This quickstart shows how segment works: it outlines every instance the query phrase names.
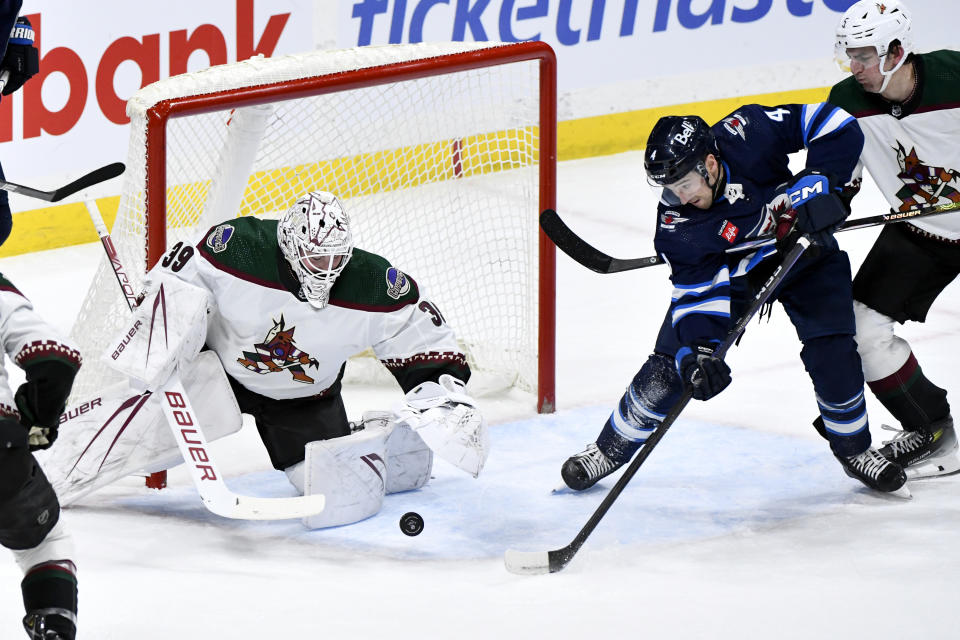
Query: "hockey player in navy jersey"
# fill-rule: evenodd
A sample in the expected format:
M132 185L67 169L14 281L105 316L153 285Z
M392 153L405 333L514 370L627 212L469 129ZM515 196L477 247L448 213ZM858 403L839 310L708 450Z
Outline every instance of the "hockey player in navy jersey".
M39 71L39 54L33 44L34 40L33 30L28 19L24 17L18 17L22 2L18 0L0 0L0 80L3 84L1 95L6 96L18 90L27 80ZM6 240L12 230L12 217L8 202L7 191L0 190L0 245ZM0 165L0 180L5 179L2 167Z
M800 356L813 383L815 398L830 447L847 474L882 492L898 492L907 480L901 467L885 459L871 445L860 360L856 349L849 260L830 233L850 212L839 197L839 189L850 180L864 141L859 126L848 113L827 103L768 107L746 104L711 128L698 116L669 116L660 119L649 136L645 156L647 178L662 189L654 247L671 268L672 298L652 355L637 373L596 440L564 463L561 472L566 485L575 490L584 490L629 461L680 398L685 384L691 386L694 399L709 400L731 384L731 372L725 361L712 355L751 298L751 283L763 283L801 232L815 242L774 292L804 343ZM731 247L774 231L778 241L749 254L726 252ZM807 148L806 169L794 177L788 169L788 154Z

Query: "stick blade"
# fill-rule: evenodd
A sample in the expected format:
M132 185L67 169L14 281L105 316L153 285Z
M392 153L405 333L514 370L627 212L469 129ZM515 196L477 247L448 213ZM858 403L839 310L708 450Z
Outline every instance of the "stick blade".
M577 235L564 223L555 210L547 209L540 214L540 226L544 232L558 248L578 263L597 273L608 273L612 258L594 248Z
M63 199L77 192L94 185L119 176L125 171L125 165L121 162L115 162L95 170L85 175L73 182L54 191L49 199L50 201L55 202Z
M508 549L504 555L505 568L512 573L522 575L537 575L551 573L548 552L517 551Z
M212 512L225 518L249 520L277 520L305 518L322 512L325 506L325 497L320 494L283 498L262 498L233 494L225 495L201 496L206 507Z

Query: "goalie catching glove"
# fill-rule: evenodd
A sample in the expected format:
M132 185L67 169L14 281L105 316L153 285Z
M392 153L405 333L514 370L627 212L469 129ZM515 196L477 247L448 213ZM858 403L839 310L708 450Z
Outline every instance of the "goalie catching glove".
M486 424L475 403L464 391L465 384L449 374L440 375L438 382L424 382L406 394L405 403L396 409L397 422L406 424L415 431L437 456L476 477L481 471L489 453L489 441Z

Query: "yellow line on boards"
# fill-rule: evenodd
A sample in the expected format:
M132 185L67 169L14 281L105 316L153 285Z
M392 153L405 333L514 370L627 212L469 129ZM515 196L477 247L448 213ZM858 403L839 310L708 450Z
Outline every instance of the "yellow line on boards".
M315 184L316 176L324 176L336 184L324 186L346 198L355 195L352 179L358 171L374 169L382 177L376 191L385 191L448 179L454 176L449 164L435 161L438 154L449 154L449 142L420 144L408 148L320 162L255 174L249 180L254 189L241 206L240 215L254 214L261 210L282 210L303 190L299 185ZM751 95L658 107L558 122L558 161L614 154L643 148L654 123L662 116L674 114L697 114L709 122L717 121L743 104L756 103L773 106L778 104L819 102L826 99L829 87ZM0 248L0 257L4 257L97 241L97 236L83 203L70 203L14 213L12 234ZM497 170L530 164L519 148L511 148L510 141L499 133L465 138L459 150L462 175L470 175L476 166L493 158ZM120 196L98 198L97 203L108 227L112 227L118 209ZM447 167L438 173L417 179L417 165ZM275 188L270 198L260 198L269 184ZM198 184L170 188L194 190L205 185ZM520 138L533 138L537 132L527 129ZM388 167L404 168L399 172L392 172Z

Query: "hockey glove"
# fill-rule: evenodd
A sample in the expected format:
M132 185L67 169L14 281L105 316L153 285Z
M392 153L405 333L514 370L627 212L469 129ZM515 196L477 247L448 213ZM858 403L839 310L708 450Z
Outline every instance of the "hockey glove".
M685 386L692 386L693 398L703 401L709 400L725 389L732 381L730 368L722 359L713 355L716 343L701 342L681 348L678 354L678 370Z
M34 32L29 20L25 17L19 17L15 23L9 39L5 55L0 64L0 72L7 71L9 75L1 95L8 95L19 89L25 82L39 71L39 59L38 52L34 45Z
M59 419L65 407L76 372L74 367L62 361L54 360L47 360L24 366L27 381L18 388L14 398L21 415L21 423L30 430L30 450L45 449L52 445L58 434Z
M832 187L830 178L817 170L807 169L796 175L791 182L781 186L778 190L789 198L790 205L796 212L796 229L799 233L808 235L815 244L827 247L838 248L832 233L845 219L850 213L839 196Z
M13 418L4 416L0 418L0 450L26 447L28 442L28 433L24 426Z
M789 197L785 193L781 193L767 206L774 219L776 243L776 247L781 254L785 254L795 243L801 234L796 227L797 211L791 205Z

